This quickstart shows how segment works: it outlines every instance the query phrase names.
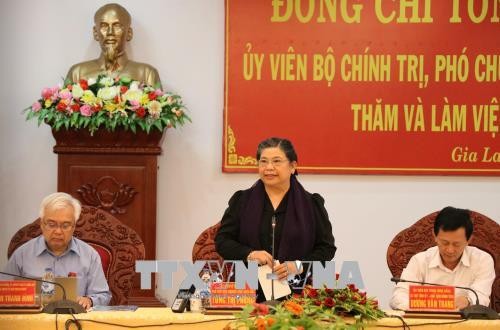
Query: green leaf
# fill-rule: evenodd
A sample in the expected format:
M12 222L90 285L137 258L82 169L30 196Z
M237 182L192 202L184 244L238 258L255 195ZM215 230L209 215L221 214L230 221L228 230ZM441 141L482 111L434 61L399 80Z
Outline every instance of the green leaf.
M59 131L60 127L64 124L63 123L62 121L58 121L55 126L56 131Z
M71 116L71 126L76 127L78 122L79 117L79 113L78 112L74 112Z
M83 118L83 127L87 127L91 121L90 117L87 117Z
M72 84L73 84L73 82L70 78L66 78L65 80L64 78L64 86L66 86Z
M161 133L163 130L163 124L162 126L161 121L157 120L156 121L155 120L153 124Z
M35 116L35 112L31 111L30 111L27 113L26 120L30 120Z
M49 112L46 117L46 121L49 123L51 122L54 116L54 113L53 112Z

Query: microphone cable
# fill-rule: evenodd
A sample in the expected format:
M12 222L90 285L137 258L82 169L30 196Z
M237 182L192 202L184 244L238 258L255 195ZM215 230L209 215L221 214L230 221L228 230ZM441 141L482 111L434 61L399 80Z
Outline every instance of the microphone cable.
M65 324L65 330L70 330L70 326L73 324L77 325L78 330L82 330L81 323L83 322L87 322L91 323L107 325L112 326L135 329L139 328L160 327L164 327L176 325L189 325L207 323L221 321L235 321L235 318L225 318L210 320L205 320L189 322L172 322L159 324L137 325L128 325L116 323L95 320L89 319L78 319L68 319Z

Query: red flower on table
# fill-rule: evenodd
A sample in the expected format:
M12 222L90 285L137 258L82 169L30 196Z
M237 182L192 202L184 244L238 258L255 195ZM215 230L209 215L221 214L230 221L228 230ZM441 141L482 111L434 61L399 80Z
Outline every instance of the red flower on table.
M331 308L335 306L335 302L331 297L327 297L323 302L323 303L326 307Z
M268 315L269 313L269 308L267 305L255 303L252 305L254 306L254 310L252 311L251 315Z
M358 292L360 290L353 284L348 284L347 286L350 290L350 291L354 292Z
M318 290L313 288L310 288L305 291L305 292L307 296L307 297L312 298L313 298L313 299L318 297Z

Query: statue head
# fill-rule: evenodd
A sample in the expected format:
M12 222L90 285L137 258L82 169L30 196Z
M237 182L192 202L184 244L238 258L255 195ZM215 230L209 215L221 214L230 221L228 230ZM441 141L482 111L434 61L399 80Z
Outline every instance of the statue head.
M103 54L108 61L115 61L124 51L126 42L131 40L133 36L133 32L131 26L131 16L125 8L118 4L113 3L111 4L107 4L99 8L94 15L94 23L93 32L95 40L99 42Z

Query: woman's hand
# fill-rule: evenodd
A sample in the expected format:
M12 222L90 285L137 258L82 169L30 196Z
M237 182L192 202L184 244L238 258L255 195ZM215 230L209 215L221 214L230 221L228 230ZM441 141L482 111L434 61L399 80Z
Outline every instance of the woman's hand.
M300 271L297 267L295 262L289 261L278 265L274 267L274 273L278 276L278 280L284 280L288 278L291 274L293 276L300 273Z
M272 268L272 257L267 251L263 250L254 250L256 251L252 251L247 257L247 261L255 261L260 265L267 265Z

